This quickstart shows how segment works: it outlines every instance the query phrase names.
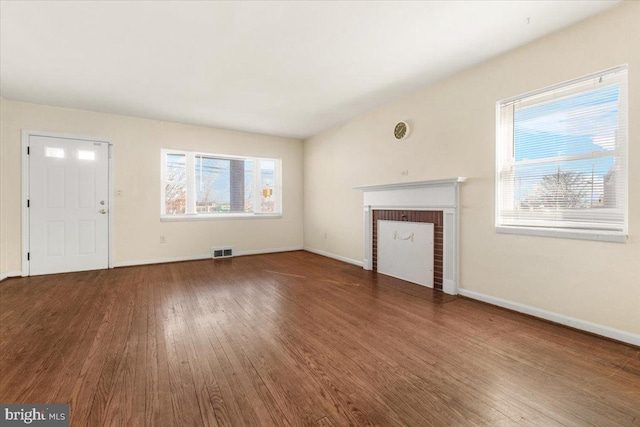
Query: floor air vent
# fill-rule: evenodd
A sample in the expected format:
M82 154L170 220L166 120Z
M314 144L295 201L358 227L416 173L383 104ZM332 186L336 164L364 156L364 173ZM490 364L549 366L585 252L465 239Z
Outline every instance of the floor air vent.
M211 248L211 252L212 258L216 259L221 258L229 258L233 257L233 248L231 247L226 247L222 248Z

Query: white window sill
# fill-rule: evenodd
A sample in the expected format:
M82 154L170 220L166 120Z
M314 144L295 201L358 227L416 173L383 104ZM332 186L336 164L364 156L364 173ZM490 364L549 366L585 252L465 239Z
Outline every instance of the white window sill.
M269 219L277 219L282 218L282 213L265 214L243 213L234 214L230 213L228 214L199 214L165 215L160 215L160 221L163 222L196 221L223 220L246 220Z
M496 226L496 232L503 234L512 234L571 239L586 240L621 243L626 243L628 236L621 232L598 230L581 230L557 229L534 227L502 226Z

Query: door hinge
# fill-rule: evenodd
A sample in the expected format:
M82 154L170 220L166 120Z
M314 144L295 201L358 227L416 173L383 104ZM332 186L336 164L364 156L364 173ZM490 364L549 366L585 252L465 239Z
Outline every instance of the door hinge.
M28 198L27 202L27 206L29 209L30 205L30 201Z
M27 255L27 259L29 262L30 258L30 252L28 252Z
M27 150L27 155L30 155L30 148L28 145Z

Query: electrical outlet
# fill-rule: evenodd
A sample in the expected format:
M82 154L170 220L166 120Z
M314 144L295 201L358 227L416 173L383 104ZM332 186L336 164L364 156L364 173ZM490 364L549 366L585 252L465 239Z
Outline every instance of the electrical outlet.
M160 243L165 243L165 236L160 236Z
M115 196L118 197L122 197L123 195L123 190L119 189L117 191L116 189Z
M402 170L401 172L401 176L407 176L409 175L409 171L407 170Z

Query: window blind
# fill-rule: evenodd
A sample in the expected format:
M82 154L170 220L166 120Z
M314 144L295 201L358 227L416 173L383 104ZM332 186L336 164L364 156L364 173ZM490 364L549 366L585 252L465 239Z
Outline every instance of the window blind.
M627 70L624 66L594 75L503 101L497 103L497 226L504 226L627 233Z

